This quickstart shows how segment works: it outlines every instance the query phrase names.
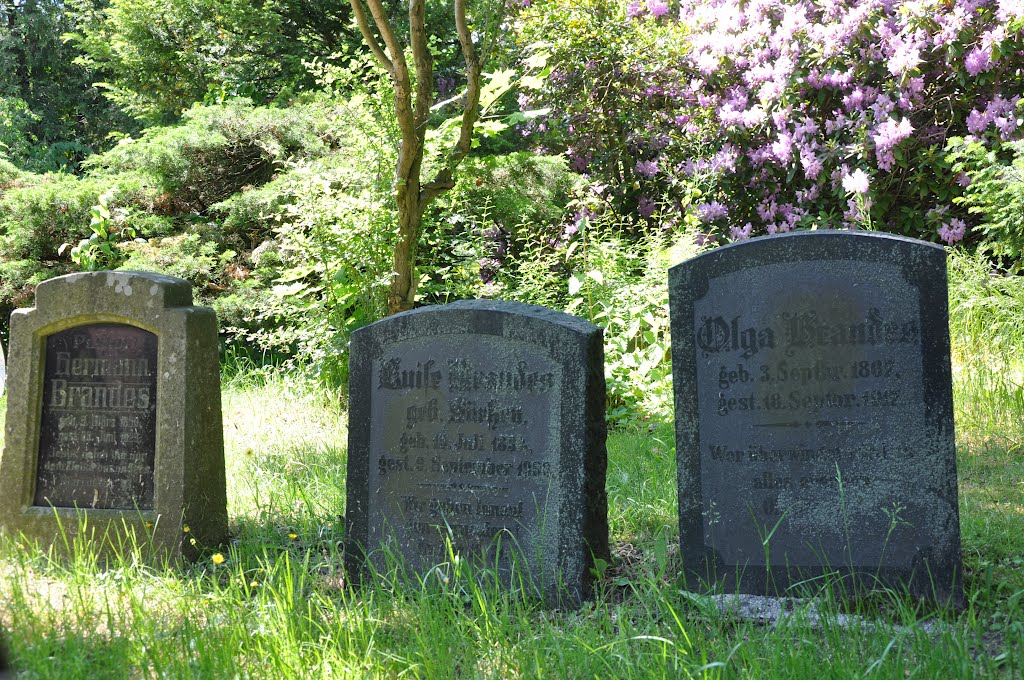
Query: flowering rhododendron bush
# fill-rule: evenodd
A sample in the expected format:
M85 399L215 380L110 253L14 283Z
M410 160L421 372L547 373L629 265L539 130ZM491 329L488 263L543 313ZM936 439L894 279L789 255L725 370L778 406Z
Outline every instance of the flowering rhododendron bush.
M666 19L669 9L661 0L651 0L649 5L620 6L616 0L540 0L521 7L516 24L516 39L528 74L518 101L523 110L547 110L548 114L524 126L522 132L547 151L565 152L571 169L592 178L595 187L584 211L577 211L569 230L577 229L580 217L593 217L592 210L607 207L622 216L634 216L633 225L640 230L646 221L678 222L693 197L693 182L676 170L682 159L708 154L710 135L701 132L690 106L683 106L682 95L690 77L685 56L687 49L685 25ZM615 219L616 226L631 222Z
M703 238L725 240L808 227L866 226L953 244L967 237L972 217L956 202L971 176L947 160L947 139L966 136L998 154L1006 142L1021 138L1021 95L1024 90L1024 0L960 0L813 2L806 0L679 0L679 31L689 30L685 43L657 42L674 20L661 0L631 3L609 13L608 35L586 28L592 52L634 34L657 36L618 76L617 66L595 65L613 76L605 81L617 96L616 120L625 128L621 147L629 157L609 166L604 155L608 145L585 119L587 107L607 103L607 97L581 87L595 66L588 52L575 59L557 46L568 41L575 25L588 25L590 5L539 1L521 12L522 34L532 36L529 26L551 22L544 13L584 17L562 20L563 32L533 51L549 49L551 73L537 99L551 103L554 113L546 122L557 131L577 168L607 182L624 181L623 202L632 197L641 217L670 219L674 210L685 209L698 217ZM690 211L678 193L683 186L705 189Z

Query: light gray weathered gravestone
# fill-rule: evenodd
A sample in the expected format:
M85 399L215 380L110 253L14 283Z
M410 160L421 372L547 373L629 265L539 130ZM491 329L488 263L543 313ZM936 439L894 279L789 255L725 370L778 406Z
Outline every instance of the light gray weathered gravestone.
M129 531L165 556L193 555L198 547L215 545L226 538L226 497L219 381L216 317L210 308L192 306L191 284L180 279L144 272L99 272L68 275L42 282L36 289L36 308L17 310L12 314L5 445L0 461L0 530L12 535L21 533L46 545L63 546L62 532L72 541L84 518L101 551L123 541Z
M537 306L503 302L469 301L404 312L354 332L351 343L346 566L352 575L360 574L368 560L378 568L387 568L387 549L420 575L449 560L447 540L459 557L496 570L509 582L510 565L516 561L529 589L553 606L573 603L589 595L592 557L607 558L605 386L601 329L581 319Z
M715 583L726 591L772 595L802 582L812 591L823 582L806 580L829 573L844 577L839 595L887 585L923 596L961 601L960 546L949 348L945 251L934 244L878 233L829 231L787 234L730 244L678 265L670 271L670 288L681 546L690 589Z

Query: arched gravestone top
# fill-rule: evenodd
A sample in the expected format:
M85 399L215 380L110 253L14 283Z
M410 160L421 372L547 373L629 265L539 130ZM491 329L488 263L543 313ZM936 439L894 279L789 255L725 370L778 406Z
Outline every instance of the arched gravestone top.
M681 547L690 588L715 584L727 591L770 595L827 572L847 576L846 593L884 584L940 599L961 600L959 527L950 370L945 249L913 239L876 233L827 231L795 233L749 240L725 246L673 267L669 274L676 423Z
M397 314L353 333L351 346L346 561L352 574L360 573L367 558L379 568L387 567L386 547L420 575L449 560L445 539L450 536L456 553L495 569L508 581L511 559L520 558L527 586L552 606L577 602L589 594L593 556L608 559L605 477L606 466L602 329L581 319L537 306L506 302L465 301Z
M65 533L70 544L84 516L98 538L101 551L126 540L126 533L134 533L139 544L169 556L196 554L195 545L214 546L226 537L226 492L223 455L216 317L210 308L192 306L191 284L180 279L148 272L89 272L54 278L37 285L35 307L17 310L11 315L10 351L15 358L8 377L4 451L0 457L0 531L22 533L60 550Z

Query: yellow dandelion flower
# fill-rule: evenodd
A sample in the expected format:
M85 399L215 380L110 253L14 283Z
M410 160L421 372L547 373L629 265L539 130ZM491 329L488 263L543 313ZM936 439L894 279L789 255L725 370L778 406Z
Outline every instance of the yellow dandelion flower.
M149 529L153 528L154 524L151 522L145 522L145 528Z
M196 546L196 539L192 538L190 540L190 544L194 546L195 544Z
M186 533L190 533L190 527L187 525L186 524L183 528L183 532Z
M288 536L288 538L294 540L298 538L296 533L289 533Z
M225 557L220 553L214 553L211 558L213 564L219 566L225 562Z
M251 586L249 587L255 588L259 586L260 585L258 581L254 580L249 584Z

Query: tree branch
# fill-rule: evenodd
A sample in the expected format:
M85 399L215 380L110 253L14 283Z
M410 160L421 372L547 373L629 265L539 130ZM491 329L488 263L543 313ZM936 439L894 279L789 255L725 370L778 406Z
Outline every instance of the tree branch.
M416 96L414 114L418 133L425 137L425 126L428 119L433 93L432 57L429 47L425 27L425 0L410 0L409 6L410 40L416 73Z
M390 74L394 75L394 66L392 62L384 52L376 38L371 31L369 25L367 18L362 6L362 0L350 0L350 4L353 10L357 25L366 43L376 57Z
M403 47L397 39L391 26L381 0L366 0L375 24L387 49L393 66L392 75L398 77L404 73L406 81L408 77Z
M473 130L479 114L478 110L481 92L481 64L472 41L472 35L466 20L465 0L455 0L454 5L457 31L464 59L466 63L467 87L459 138L451 152L446 166L439 170L433 181L423 186L420 201L425 205L440 195L454 187L454 170L468 154L472 146Z

